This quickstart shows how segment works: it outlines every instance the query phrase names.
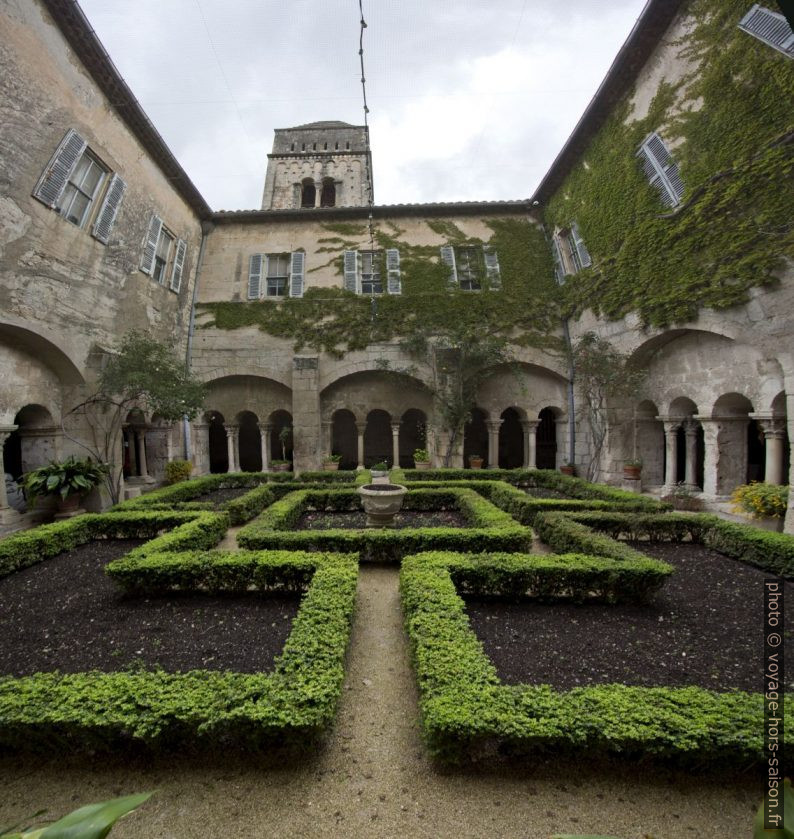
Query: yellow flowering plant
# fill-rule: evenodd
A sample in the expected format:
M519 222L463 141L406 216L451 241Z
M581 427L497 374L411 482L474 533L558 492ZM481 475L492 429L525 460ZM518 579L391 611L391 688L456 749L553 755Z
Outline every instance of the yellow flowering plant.
M785 517L788 499L788 486L778 485L755 481L750 483L736 487L731 496L731 501L735 512L741 512L756 518L781 518Z

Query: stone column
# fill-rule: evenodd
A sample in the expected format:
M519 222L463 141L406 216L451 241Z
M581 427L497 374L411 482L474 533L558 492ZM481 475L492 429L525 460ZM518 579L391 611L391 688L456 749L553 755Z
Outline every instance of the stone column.
M324 449L323 456L326 457L333 454L333 420L324 420L321 422L322 432L322 445Z
M540 420L522 420L521 423L524 434L524 457L523 468L528 469L532 469L536 468L537 458L537 429L540 423Z
M0 476L3 480L0 480L0 524L10 524L19 518L19 513L15 510L9 507L6 489L4 457L3 447L11 433L19 427L15 425L8 425L6 426L0 426Z
M663 422L665 438L666 452L664 492L673 492L677 483L677 433L683 421L679 418L661 417L656 417Z
M272 424L265 422L257 424L260 432L261 459L262 463L261 468L263 472L269 471L270 466L269 462L270 446L270 436L272 429Z
M134 429L138 457L139 471L139 476L145 479L149 478L147 465L145 440L146 434L146 429L137 425Z
M699 421L704 431L704 484L703 489L704 495L714 497L718 495L719 444L719 434L720 428L718 420L705 416L696 416L692 418Z
M315 181L315 207L320 209L321 203L322 190L323 186L322 181Z
M756 419L764 434L765 444L765 482L772 484L785 484L785 479L783 473L785 433L785 420L781 417L761 417L757 415L750 415Z
M319 372L319 358L315 356L294 356L293 360L292 385L293 468L296 474L303 471L321 469L320 459L322 454L321 431Z
M392 438L392 446L393 468L399 468L399 441L400 421L391 422Z
M503 421L499 419L497 420L487 420L486 424L488 431L488 454L486 468L498 468L499 436L499 429Z
M689 417L683 424L685 435L685 470L684 483L687 488L695 490L698 489L696 481L697 434L698 430L698 423Z
M364 469L364 435L367 425L366 421L362 422L356 422L357 434L357 465L356 469L360 471Z
M238 462L237 453L239 433L239 426L232 424L224 424L227 437L228 467L227 472L232 473L240 471L238 467Z

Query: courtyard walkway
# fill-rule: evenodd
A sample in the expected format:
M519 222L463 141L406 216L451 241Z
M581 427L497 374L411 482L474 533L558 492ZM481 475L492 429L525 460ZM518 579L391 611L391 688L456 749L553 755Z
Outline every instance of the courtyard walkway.
M420 739L417 696L399 602L397 568L364 565L360 570L357 611L339 715L327 745L320 756L297 767L262 768L237 760L163 761L153 765L97 762L93 767L60 765L28 759L0 760L0 826L46 807L51 816L61 815L83 803L144 790L158 791L141 810L119 824L111 835L120 839L217 839L228 836L285 839L295 837L463 837L545 839L556 832L613 834L624 839L641 839L648 833L659 839L719 839L749 835L752 814L760 798L758 784L700 780L668 774L650 775L634 764L620 774L598 775L583 764L560 766L544 762L521 771L439 772L428 760Z

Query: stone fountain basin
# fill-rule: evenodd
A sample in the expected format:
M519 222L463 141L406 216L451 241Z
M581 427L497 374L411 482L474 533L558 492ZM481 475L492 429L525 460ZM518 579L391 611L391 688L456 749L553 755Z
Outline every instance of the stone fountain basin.
M388 483L384 484L369 484L359 487L358 492L361 497L364 509L367 514L367 527L386 527L393 526L396 513L401 509L404 497L408 490L405 486Z

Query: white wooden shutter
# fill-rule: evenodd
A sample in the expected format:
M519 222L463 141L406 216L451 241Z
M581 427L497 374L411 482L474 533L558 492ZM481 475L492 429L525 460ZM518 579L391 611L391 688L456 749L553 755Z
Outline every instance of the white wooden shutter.
M738 25L740 29L757 38L768 45L790 57L794 57L794 32L786 19L783 15L765 8L755 3Z
M76 166L87 145L86 141L74 130L70 129L62 140L41 176L34 189L33 196L51 208L55 208L65 189L69 177Z
M637 155L643 159L643 167L650 184L659 191L663 202L668 206L677 206L684 191L684 185L677 166L664 143L657 133L652 133L643 143Z
M559 238L556 233L552 238L552 251L554 262L555 277L558 284L562 283L566 274L559 242Z
M176 244L175 256L170 283L170 290L178 293L180 289L183 273L186 254L186 244L183 240L179 239Z
M387 285L387 290L389 294L401 294L401 286L400 257L398 249L386 249L385 253L386 257Z
M456 266L455 255L453 246L442 246L440 249L440 254L442 262L449 268L448 285L458 285L458 280Z
M354 250L344 250L344 288L354 293L359 293L358 270L358 251Z
M92 235L103 244L107 244L114 223L126 188L126 183L118 174L114 174L111 178L92 230Z
M490 288L498 290L502 288L501 279L500 268L496 251L487 246L483 246L483 251L486 275Z
M572 222L571 229L572 242L578 255L580 265L583 268L589 267L592 263L591 257L580 234L578 226L576 222Z
M290 296L297 298L303 296L304 288L305 254L302 250L291 253L290 284Z
M154 270L155 258L157 246L163 223L161 219L154 213L151 218L146 237L140 266L140 270L152 276Z
M249 260L248 295L248 299L259 299L261 295L262 272L263 264L263 254L252 254Z

